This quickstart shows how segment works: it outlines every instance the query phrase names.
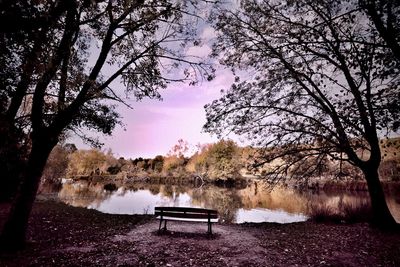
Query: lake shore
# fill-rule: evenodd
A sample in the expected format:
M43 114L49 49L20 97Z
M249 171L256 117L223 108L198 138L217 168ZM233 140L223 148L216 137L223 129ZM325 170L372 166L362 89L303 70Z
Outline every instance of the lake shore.
M206 235L207 224L195 223L171 222L167 232L162 234L157 233L158 221L149 215L118 215L104 214L98 211L72 207L56 201L37 201L34 206L28 231L29 242L25 250L15 253L0 253L0 266L178 266L333 266L400 266L400 233L381 232L365 223L351 224L339 224L307 222L287 224L264 223L240 224L217 224L213 226L214 235L210 237ZM9 206L9 204L0 204L0 225L2 228Z

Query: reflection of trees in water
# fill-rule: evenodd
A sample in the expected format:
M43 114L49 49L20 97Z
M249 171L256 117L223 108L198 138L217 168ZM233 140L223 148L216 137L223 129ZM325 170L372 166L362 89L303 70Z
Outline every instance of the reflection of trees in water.
M171 199L173 199L174 195L174 189L172 185L161 185L160 187L160 191L161 195L167 197Z
M184 194L189 192L192 188L188 186L179 185L161 184L156 185L159 187L159 191L162 196L170 198L179 197L180 194ZM154 183L153 186L155 186Z
M210 186L197 190L193 190L191 195L192 199L192 203L195 205L218 210L219 215L222 221L230 223L235 222L237 209L241 207L242 203L241 199L238 195L236 190L232 189L220 188L214 186Z
M307 207L308 205L307 213L312 214L314 210L325 210L330 212L334 214L343 215L352 213L363 212L371 206L369 197L368 192L338 192L335 194L331 192L327 194L328 193L323 192L315 193L308 192L303 194L306 195L308 202Z
M159 187L159 192L161 196L167 198L171 200L173 206L179 206L180 204L180 196L187 193L190 197L191 188L186 186L178 185L158 185Z
M91 206L98 207L100 204L102 202L111 196L110 192L104 190L104 183L97 182L79 181L80 182L68 183L64 183L58 195L59 199L64 202L70 205L77 207L86 207Z
M307 210L307 201L306 197L293 190L288 189L286 188L276 187L272 190L265 186L264 187L262 182L256 182L243 189L237 191L242 201L243 205L242 207L245 209L263 208L273 210L283 210L289 213L305 213Z
M175 187L175 192L178 194L184 194L191 190L192 189L194 189L187 186L179 185L178 185L176 186Z
M336 212L341 212L342 207L350 207L356 210L360 207L370 206L370 200L369 195L367 191L337 192L322 192L315 194L310 193L306 194L311 206L314 205L311 203L317 204L320 206L324 206L331 207ZM397 222L400 222L400 187L395 185L391 186L388 186L386 193L386 201L390 211Z
M170 199L173 205L177 206L180 202L180 196L185 193L191 197L192 205L207 208L217 209L223 222L234 222L235 220L237 209L242 206L242 202L235 189L228 189L211 186L204 187L200 189L187 186L177 185L163 185L147 184L146 189L152 192L158 192L163 197Z
M243 208L248 210L258 208L263 208L271 210L283 210L289 213L295 213L310 214L310 209L314 206L320 206L329 207L335 211L339 212L344 207L353 207L356 209L369 204L369 197L367 192L358 193L354 192L348 193L344 192L328 193L321 192L317 194L309 192L299 192L285 188L281 188L277 187L272 190L259 184L254 183L246 188L242 189L228 188L230 189L213 186L205 186L201 188L195 188L187 186L177 185L166 185L142 183L140 184L130 184L129 187L123 187L118 184L119 190L113 193L122 196L127 192L134 192L140 190L148 190L152 195L167 198L174 205L179 205L181 195L186 194L191 197L192 205L201 207L217 209L223 222L234 222L238 208ZM100 182L79 181L77 182L64 184L58 195L62 201L73 206L86 207L90 206L94 207L98 207L102 202L110 197L111 193L104 190L104 183ZM398 188L396 191L391 191L387 199L388 205L394 217L400 222L400 196Z
M150 184L148 188L148 189L152 195L156 195L160 193L160 185L156 184Z

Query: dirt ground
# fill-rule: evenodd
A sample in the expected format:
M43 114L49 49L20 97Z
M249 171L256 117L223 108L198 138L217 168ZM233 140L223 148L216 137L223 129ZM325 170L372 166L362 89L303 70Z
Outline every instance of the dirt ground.
M35 204L28 233L29 244L23 251L12 253L0 252L0 266L170 266L376 266L400 266L400 233L381 232L372 228L367 224L319 224L312 222L285 224L264 223L260 224L214 224L213 229L214 235L206 235L207 225L202 223L168 222L168 232L158 233L158 221L151 216L111 215L81 208L75 208L52 201L40 201ZM4 222L8 205L0 203L0 227Z

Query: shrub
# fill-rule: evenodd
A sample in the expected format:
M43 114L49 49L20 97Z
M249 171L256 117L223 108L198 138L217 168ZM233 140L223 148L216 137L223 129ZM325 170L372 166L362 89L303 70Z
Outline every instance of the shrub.
M372 210L369 202L365 201L359 202L355 204L353 203L343 203L341 200L336 208L325 203L320 203L316 204L312 203L309 206L309 212L310 220L317 222L333 222L337 223L342 222L349 223L366 222L370 222L372 218Z
M342 205L342 210L344 218L345 221L350 223L363 222L367 222L371 221L372 217L372 211L371 206L369 202L363 202L356 205L355 205L351 203L346 203Z
M309 214L310 218L309 219L316 222L340 222L342 218L335 210L332 206L328 206L327 204L311 204L309 207Z
M164 158L163 167L163 171L167 173L171 171L177 170L182 168L182 169L184 168L185 160L183 157L173 156L169 156Z

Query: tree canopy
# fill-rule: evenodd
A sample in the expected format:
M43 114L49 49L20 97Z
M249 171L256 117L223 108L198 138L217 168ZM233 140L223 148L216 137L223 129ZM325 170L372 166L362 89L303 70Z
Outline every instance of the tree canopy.
M370 18L377 31L385 42L385 44L391 51L398 64L400 64L400 18L399 14L400 4L397 0L359 0L359 4L361 8L365 11Z
M356 165L362 164L363 160L356 153L358 149L364 149L375 153L380 149L375 147L378 136L395 132L399 130L399 71L390 51L365 14L359 10L354 1L291 1L284 2L264 1L242 1L241 8L235 11L220 12L215 27L221 33L214 48L215 56L222 54L221 62L239 72L245 69L251 74L242 81L238 75L235 82L222 98L206 106L208 120L205 127L209 131L219 133L230 130L240 135L246 134L256 147L281 147L281 153L268 153L272 157L284 156L294 164L309 157L314 157L317 163L327 156L338 158L338 153L344 152L347 160ZM301 158L294 155L301 150ZM284 172L288 169L280 169Z
M354 0L340 1L331 0L315 1L302 1L244 0L236 10L222 9L217 11L214 27L219 34L213 49L214 56L219 58L221 63L231 68L237 76L230 89L219 99L206 106L207 117L206 130L220 134L231 131L239 135L246 135L256 147L267 148L262 164L280 158L284 164L277 165L270 173L272 178L287 178L289 171L299 180L316 174L327 158L347 161L362 170L368 182L373 206L378 217L394 222L386 208L387 216L378 210L386 206L380 185L377 170L381 161L379 137L399 132L400 69L393 49L371 18L360 3ZM380 19L387 20L386 29L400 18L400 6L393 1L382 1L392 6L380 12ZM369 7L371 1L361 1ZM394 36L398 45L398 36ZM391 32L398 30L397 26Z
M212 75L211 68L197 59L187 58L181 47L195 40L194 31L191 27L194 22L188 13L195 10L195 4L190 1L177 2L163 1L79 1L70 0L39 2L35 4L20 1L4 4L6 12L2 12L3 20L7 19L15 22L4 25L2 52L0 62L8 68L2 68L1 83L2 113L11 121L25 129L40 129L57 132L72 130L77 134L84 136L78 129L83 127L109 134L120 120L113 104L109 100L123 102L124 95L130 95L139 100L145 97L160 98L159 89L165 88L167 84L173 81L186 81L194 83L202 75ZM168 73L179 65L187 71ZM117 84L122 83L123 87Z
M2 240L6 243L18 246L23 243L28 218L46 161L53 147L68 133L77 135L96 145L98 141L87 137L84 130L89 129L109 135L121 120L114 103L123 103L130 106L124 99L131 97L138 101L145 97L161 99L159 90L165 88L169 82L181 82L196 83L200 78L213 79L213 68L197 58L185 55L185 46L198 44L194 27L199 17L195 11L208 1L130 0L52 0L50 1L1 1L0 22L8 21L1 24L0 63L3 67L0 71L0 139L9 145L0 147L2 158L15 158L22 168L9 168L4 163L6 176L16 178L20 177L21 185L16 195L10 217L3 230Z

